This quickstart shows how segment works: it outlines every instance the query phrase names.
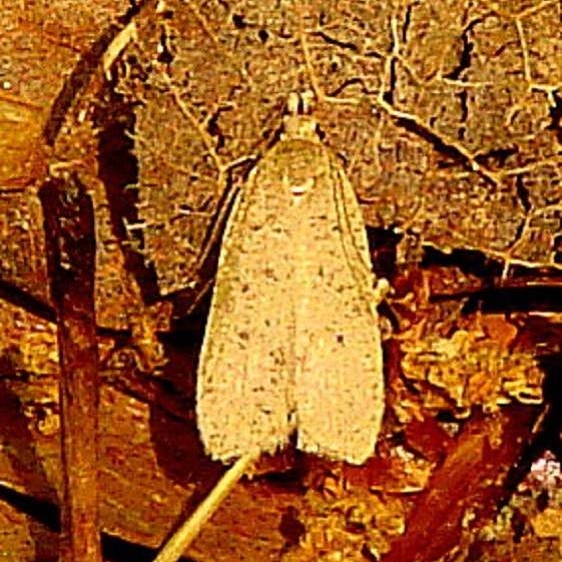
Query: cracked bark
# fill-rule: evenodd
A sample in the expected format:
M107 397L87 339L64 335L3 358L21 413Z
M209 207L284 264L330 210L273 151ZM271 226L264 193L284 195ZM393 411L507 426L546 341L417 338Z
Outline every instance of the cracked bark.
M491 7L484 2L448 3L445 8L430 2L355 4L324 2L287 3L270 10L256 2L224 3L165 2L134 3L131 10L112 0L90 5L69 23L69 0L56 0L43 12L11 0L18 17L0 12L2 27L17 48L0 59L1 80L0 115L5 122L0 173L0 314L5 325L1 358L15 367L0 375L7 397L2 414L10 448L0 451L0 464L7 485L53 502L54 490L62 489L49 458L56 456L55 436L22 431L28 422L47 429L57 416L52 363L55 304L48 293L43 214L36 194L48 169L74 174L93 197L97 235L96 291L97 337L103 360L102 478L113 497L101 497L103 527L126 539L155 547L196 487L200 491L216 474L201 457L193 421L193 374L221 227L230 202L250 169L276 135L287 92L311 88L316 94L315 114L327 143L341 158L360 199L369 226L373 255L387 260L381 271L392 279L396 295L390 301L397 345L407 354L437 335L442 342L465 330L499 359L486 363L491 380L515 358L559 354L560 201L561 96L558 59L560 6L550 1ZM256 555L254 541L235 520L242 509L254 523L264 511L268 524L257 533L268 537L268 554L275 556L284 547L276 529L277 514L289 505L306 512L295 494L277 495L264 483L239 489L195 545L199 558L220 559L217 547L226 532L247 559ZM389 408L416 403L419 416L436 424L435 403L449 411L454 380L436 388L400 371L400 362L388 356ZM437 465L427 495L455 468L455 444L439 448L430 426L388 419L387 433L396 441L403 432ZM385 447L354 479L392 490L402 473ZM145 335L151 330L160 332L170 363L159 377L152 377L158 341ZM422 536L424 512L420 506L407 516L412 537ZM478 380L479 347L471 347L462 371ZM148 302L173 305L175 331ZM481 336L481 323L504 314L498 334ZM458 539L457 528L425 551L426 558ZM495 469L473 464L478 475L501 470L514 459L497 455ZM482 505L494 504L497 488L481 488ZM442 517L455 526L459 513L453 509ZM515 327L521 332L514 341L501 339ZM479 410L481 395L473 392L471 408ZM111 45L111 38L127 43L124 52ZM429 306L423 288L436 300ZM154 511L153 498L164 498ZM478 493L467 492L479 506ZM419 329L418 340L407 331ZM404 397L400 384L412 391Z

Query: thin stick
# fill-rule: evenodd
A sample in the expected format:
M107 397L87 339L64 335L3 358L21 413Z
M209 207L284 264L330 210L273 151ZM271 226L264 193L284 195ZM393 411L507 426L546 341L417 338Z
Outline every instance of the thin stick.
M97 444L99 389L98 370L98 355L94 295L95 254L96 250L93 203L85 187L74 175L63 179L53 179L41 189L41 196L46 222L46 235L52 294L57 316L57 335L60 360L60 378L59 383L61 418L61 451L63 474L63 500L61 508L60 562L101 562L102 558L100 541L97 478L98 449Z
M193 513L169 539L162 548L153 562L176 562L197 536L205 524L213 515L233 488L248 469L260 456L260 452L254 452L241 457L232 467L228 469L210 493L201 503Z

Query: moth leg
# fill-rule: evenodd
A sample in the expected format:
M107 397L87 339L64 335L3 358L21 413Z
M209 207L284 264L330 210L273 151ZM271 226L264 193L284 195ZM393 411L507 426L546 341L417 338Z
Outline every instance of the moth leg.
M378 278L375 285L373 289L373 295L375 300L375 304L378 304L383 301L386 297L390 290L390 284L386 278Z

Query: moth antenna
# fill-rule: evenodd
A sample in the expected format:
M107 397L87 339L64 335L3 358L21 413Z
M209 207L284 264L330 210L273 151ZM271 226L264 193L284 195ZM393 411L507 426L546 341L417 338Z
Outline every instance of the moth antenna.
M287 104L287 111L289 115L310 115L312 111L313 103L315 96L314 92L311 90L306 90L301 93L295 92L291 92L288 97Z
M291 92L288 97L287 104L287 110L290 115L297 115L301 113L300 108L301 110L301 99L300 95L296 92Z
M315 98L315 93L311 90L306 90L302 92L301 97L302 110L303 114L309 115L312 113L313 105Z
M314 95L312 91L308 90L301 93L293 92L290 93L287 100L287 110L288 114L284 118L284 131L281 138L297 137L317 140L317 123L310 115L312 102Z

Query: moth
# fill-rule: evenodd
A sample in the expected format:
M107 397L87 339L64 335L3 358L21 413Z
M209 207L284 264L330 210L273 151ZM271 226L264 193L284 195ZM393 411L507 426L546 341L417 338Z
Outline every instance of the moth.
M207 453L226 464L253 451L271 453L286 444L295 431L297 449L333 459L361 465L373 453L384 411L383 359L377 306L387 286L386 280L376 280L372 272L365 226L355 193L341 165L319 137L316 124L298 94L291 94L280 140L267 152L250 173L233 206L223 236L214 291L199 362L197 386L197 417L200 434Z

